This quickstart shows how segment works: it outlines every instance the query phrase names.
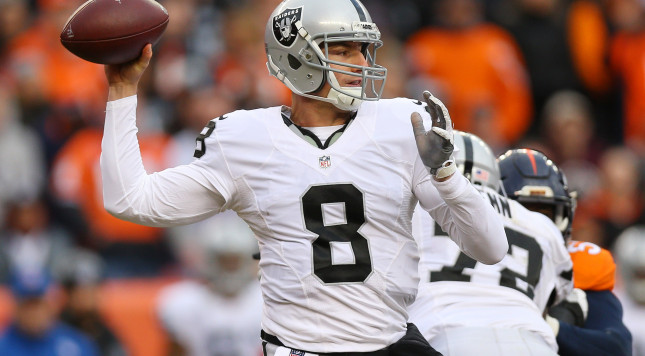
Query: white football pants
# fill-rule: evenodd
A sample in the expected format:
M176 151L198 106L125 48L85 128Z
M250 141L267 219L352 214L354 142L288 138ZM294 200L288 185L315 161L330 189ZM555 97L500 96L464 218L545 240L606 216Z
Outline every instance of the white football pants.
M447 328L429 341L431 345L445 356L557 356L557 354L542 337L530 331L522 330L476 327L466 327L464 328Z

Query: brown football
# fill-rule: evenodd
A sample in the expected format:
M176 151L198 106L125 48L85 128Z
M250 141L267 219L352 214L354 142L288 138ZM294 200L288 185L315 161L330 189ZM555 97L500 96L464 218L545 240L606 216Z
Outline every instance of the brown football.
M79 7L69 18L62 31L60 37L62 45L75 55L88 61L101 64L120 64L130 61L139 57L144 46L148 43L155 44L163 33L169 21L169 14L162 5L153 0L89 0Z

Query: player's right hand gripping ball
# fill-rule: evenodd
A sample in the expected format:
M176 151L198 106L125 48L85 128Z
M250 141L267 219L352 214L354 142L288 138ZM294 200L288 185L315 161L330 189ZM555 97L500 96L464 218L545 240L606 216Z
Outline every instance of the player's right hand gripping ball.
M432 175L438 178L443 178L448 176L455 172L456 168L454 162L450 160L454 149L454 143L452 122L447 109L442 102L428 91L424 91L423 96L427 104L426 111L431 115L432 123L432 127L429 131L425 131L422 118L420 114L416 112L412 113L411 118L415 139L421 159Z
M62 45L75 55L88 61L101 64L122 64L138 58L146 44L150 43L154 45L159 39L165 30L169 20L169 15L165 8L155 0L89 0L82 5L70 16L61 33L60 38Z

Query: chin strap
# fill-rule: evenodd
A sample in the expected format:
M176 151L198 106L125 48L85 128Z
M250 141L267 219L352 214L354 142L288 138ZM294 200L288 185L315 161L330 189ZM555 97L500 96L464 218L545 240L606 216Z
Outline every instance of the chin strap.
M565 217L565 218L560 217L562 216L557 216L555 220L555 225L558 227L560 231L564 233L565 232L567 228L569 223L569 219Z
M359 108L362 103L362 100L352 97L337 90L333 88L331 88L328 94L327 98L331 100L328 101L338 108L345 111L355 111ZM344 91L353 92L351 93L360 96L361 94L361 88L348 87L342 88Z
M300 92L290 81L284 74L273 62L270 57L266 65L270 73L271 74L281 81L294 93L301 96L322 101L331 103L338 108L345 111L357 111L362 103L361 99L354 98L337 90L332 87L327 97L323 97ZM345 87L341 90L352 93L352 94L360 97L362 93L362 88L356 87ZM332 80L339 87L338 83L333 73L330 73Z
M355 111L359 108L363 101L362 100L343 93L344 92L350 93L352 95L357 97L361 97L362 93L362 87L341 87L338 82L333 72L328 72L330 81L332 85L327 97L333 105L342 110L347 111ZM343 90L343 92L335 89L337 87Z
M326 98L314 95L303 93L298 90L285 75L283 71L280 70L278 66L274 64L270 56L266 64L270 74L274 76L285 84L292 92L305 97L327 102L331 103L338 108L345 111L357 111L363 101L363 100L356 98L342 92L348 93L357 97L361 97L362 93L362 87L341 87L336 78L333 72L329 72L330 80L333 84ZM334 89L335 87L339 88L344 92Z

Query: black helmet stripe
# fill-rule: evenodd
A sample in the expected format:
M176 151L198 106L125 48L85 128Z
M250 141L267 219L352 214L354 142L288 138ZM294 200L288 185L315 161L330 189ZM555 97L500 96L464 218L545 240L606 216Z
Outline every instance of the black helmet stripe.
M357 0L351 0L352 3L356 9L359 16L360 21L364 21L363 22L367 21L367 18L365 13L361 5L362 4L359 4Z
M472 172L474 161L473 144L470 135L466 134L467 135L462 135L464 142L465 157L464 166L464 170L463 174L470 179L472 176Z

